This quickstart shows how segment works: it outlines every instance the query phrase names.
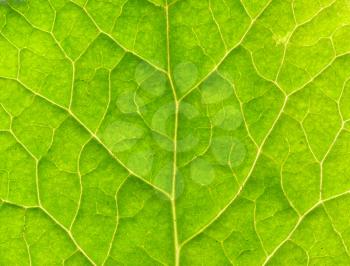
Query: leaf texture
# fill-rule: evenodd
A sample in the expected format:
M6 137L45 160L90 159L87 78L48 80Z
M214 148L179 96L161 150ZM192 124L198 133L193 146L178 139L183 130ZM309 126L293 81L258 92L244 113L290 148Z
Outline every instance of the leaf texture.
M350 125L350 0L99 0L1 0L0 8L0 265L335 265L350 265Z

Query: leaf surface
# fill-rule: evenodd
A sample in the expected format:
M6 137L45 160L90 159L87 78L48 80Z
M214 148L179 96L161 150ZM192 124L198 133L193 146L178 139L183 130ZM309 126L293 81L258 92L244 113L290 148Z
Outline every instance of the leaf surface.
M350 101L350 2L346 0L204 0L7 0L0 3L0 265L291 265L350 265L350 260L350 166Z

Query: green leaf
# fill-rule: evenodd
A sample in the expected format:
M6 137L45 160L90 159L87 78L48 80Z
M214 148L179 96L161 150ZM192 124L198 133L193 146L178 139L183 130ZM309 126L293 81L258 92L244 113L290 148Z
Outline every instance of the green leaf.
M350 265L350 44L350 1L344 0L81 0L1 0L0 5L0 265L307 265Z

